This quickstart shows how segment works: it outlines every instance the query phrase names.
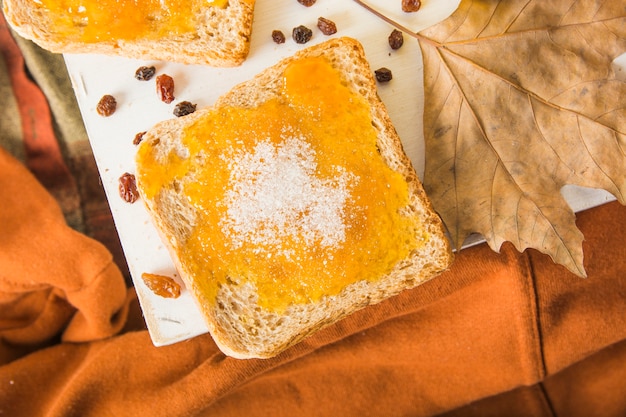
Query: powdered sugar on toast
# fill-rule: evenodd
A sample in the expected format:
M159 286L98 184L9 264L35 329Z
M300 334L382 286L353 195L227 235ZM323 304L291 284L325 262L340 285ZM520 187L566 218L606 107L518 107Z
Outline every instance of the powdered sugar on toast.
M268 140L258 142L252 152L237 151L229 160L231 174L229 187L225 199L227 217L222 220L221 227L224 234L229 237L234 248L241 247L245 241L257 246L257 252L277 253L289 257L290 253L282 246L285 241L302 240L305 245L317 245L328 248L340 245L345 239L344 207L350 196L350 184L358 179L340 166L335 167L335 175L329 179L316 176L317 164L314 150L303 137L291 136L276 146Z

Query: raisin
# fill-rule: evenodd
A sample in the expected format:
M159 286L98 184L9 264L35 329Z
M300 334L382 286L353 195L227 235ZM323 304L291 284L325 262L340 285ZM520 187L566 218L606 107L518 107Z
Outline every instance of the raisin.
M156 83L157 93L162 101L169 104L175 99L174 94L174 81L172 77L166 74L163 74L156 77Z
M104 117L108 117L112 115L116 110L117 106L117 102L115 98L111 95L106 94L100 100L97 105L96 110L98 114Z
M336 33L337 29L336 24L332 21L323 17L319 17L318 20L317 26L321 32L325 35L331 35Z
M402 10L407 13L416 12L420 9L421 5L421 1L419 0L402 0Z
M133 144L136 145L138 145L143 140L143 136L148 132L143 131L145 132L140 132L136 134L133 140Z
M299 26L294 28L292 32L292 36L295 42L299 44L304 44L308 42L312 37L312 30L302 25Z
M142 273L141 277L146 286L155 294L161 297L168 298L179 298L181 291L181 287L172 277L157 274L147 273Z
M139 194L137 189L135 175L125 172L119 179L119 193L122 199L127 202L132 204L139 198Z
M278 30L274 30L273 32L272 30L272 38L274 42L278 44L282 44L285 43L286 38L282 31Z
M181 117L195 112L196 110L196 104L194 104L188 101L183 101L178 103L175 107L173 111L173 114L177 117Z
M383 67L376 70L375 71L375 75L378 82L387 82L391 80L392 78L392 71L387 68Z
M389 36L388 39L389 44L392 49L396 50L403 46L404 40L403 34L400 30L394 29Z
M135 74L135 78L138 80L143 81L147 81L153 78L154 74L155 76L156 68L153 66L141 66L136 70Z
M297 0L298 2L299 3L307 7L309 7L315 4L316 2L316 0Z

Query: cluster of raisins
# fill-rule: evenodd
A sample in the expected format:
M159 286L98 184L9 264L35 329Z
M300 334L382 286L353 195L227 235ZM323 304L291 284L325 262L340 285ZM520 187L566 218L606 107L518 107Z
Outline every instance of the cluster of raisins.
M313 38L313 30L305 25L300 25L292 28L292 40L298 44L306 44ZM337 33L337 27L334 21L324 17L319 17L317 23L317 27L323 35L329 36ZM278 30L273 30L271 36L273 41L277 44L281 44L285 43L286 39L285 35L282 31L277 29ZM301 4L307 7L313 6L316 2L316 0L296 0Z
M119 195L125 201L131 204L138 200L140 196L137 188L135 175L127 172L119 177L118 182ZM167 74L161 74L156 77L156 92L159 99L163 102L168 104L175 100L174 91L175 84L173 78ZM117 108L117 101L115 97L109 94L105 94L99 101L95 109L100 116L107 117L113 115ZM197 105L187 101L181 101L173 108L173 114L177 117L181 117L195 112ZM140 81L148 81L154 78L156 74L156 67L152 66L141 66L135 71L134 78ZM136 134L132 142L135 145L139 145L147 132L143 131Z
M397 29L393 29L391 33L388 36L387 40L390 48L395 51L399 49L403 46L404 42L404 35L401 31ZM392 80L393 76L392 71L386 67L382 67L374 71L375 76L376 80L380 83L386 83Z
M306 44L313 38L313 31L309 28L303 25L292 28L292 39L299 44ZM317 27L322 34L329 36L337 33L337 27L334 21L323 17L319 17L317 23ZM401 48L404 42L403 33L395 28L388 37L388 41L389 45L392 50L397 50ZM391 69L384 67L378 69L374 71L376 80L381 83L385 83L391 81L393 77ZM402 0L402 7L404 11L416 11L421 4L418 0ZM273 30L271 34L272 41L278 44L282 44L286 42L286 35L280 30ZM311 7L315 4L316 0L296 0L301 4L307 7Z
M306 44L313 38L313 30L304 25L300 25L292 29L292 39L298 44ZM321 33L327 36L337 33L337 26L332 20L322 17L318 17L317 27ZM271 36L273 41L277 44L283 44L286 40L284 33L280 30L273 30Z

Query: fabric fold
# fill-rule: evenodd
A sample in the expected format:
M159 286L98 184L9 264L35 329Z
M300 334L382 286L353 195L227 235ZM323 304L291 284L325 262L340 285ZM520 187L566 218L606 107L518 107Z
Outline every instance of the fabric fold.
M104 246L68 227L57 203L37 181L27 169L5 151L0 148L0 192L3 203L0 213L0 224L2 228L0 235L0 311L1 315L0 344L12 346L10 356L14 358L17 346L22 345L28 350L28 345L36 345L52 339L62 333L65 341L84 341L108 337L118 332L125 324L127 307L127 289L122 275ZM7 358L0 358L1 363Z
M528 251L536 277L537 297L539 307L542 343L548 374L555 374L568 366L626 338L626 261L624 246L626 242L626 208L615 201L577 214L577 224L586 237L583 247L588 278L583 279L573 275L536 251Z

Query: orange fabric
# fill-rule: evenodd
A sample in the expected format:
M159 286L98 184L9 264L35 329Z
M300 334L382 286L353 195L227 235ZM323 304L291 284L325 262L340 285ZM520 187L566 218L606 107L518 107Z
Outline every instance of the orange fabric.
M168 347L154 348L146 330L122 326L141 320L135 299L103 246L64 226L57 204L20 164L0 151L0 223L4 229L0 237L0 335L3 364L0 368L0 413L12 416L91 416L112 415L191 416L396 415L429 416L445 413L463 416L477 409L499 415L505 410L526 410L535 415L581 416L603 398L602 416L624 415L626 406L622 400L626 333L624 322L626 283L622 277L626 264L620 248L626 236L626 209L616 202L579 214L579 224L586 237L588 279L574 277L539 253L519 254L506 244L499 255L483 245L461 251L450 271L425 284L375 306L371 306L322 331L275 358L267 360L236 360L220 354L208 334Z
M547 378L541 383L528 387L524 387L477 401L467 406L439 415L438 417L550 417L556 416L571 417L595 417L622 416L626 415L626 395L624 395L624 384L626 380L626 341L621 341L602 350L554 375Z
M0 304L0 364L14 358L21 345L30 347L49 342L59 334L64 341L86 341L109 336L119 331L125 322L126 287L124 281L109 252L100 244L69 228L56 202L23 166L0 148L0 197L3 203L0 212Z

